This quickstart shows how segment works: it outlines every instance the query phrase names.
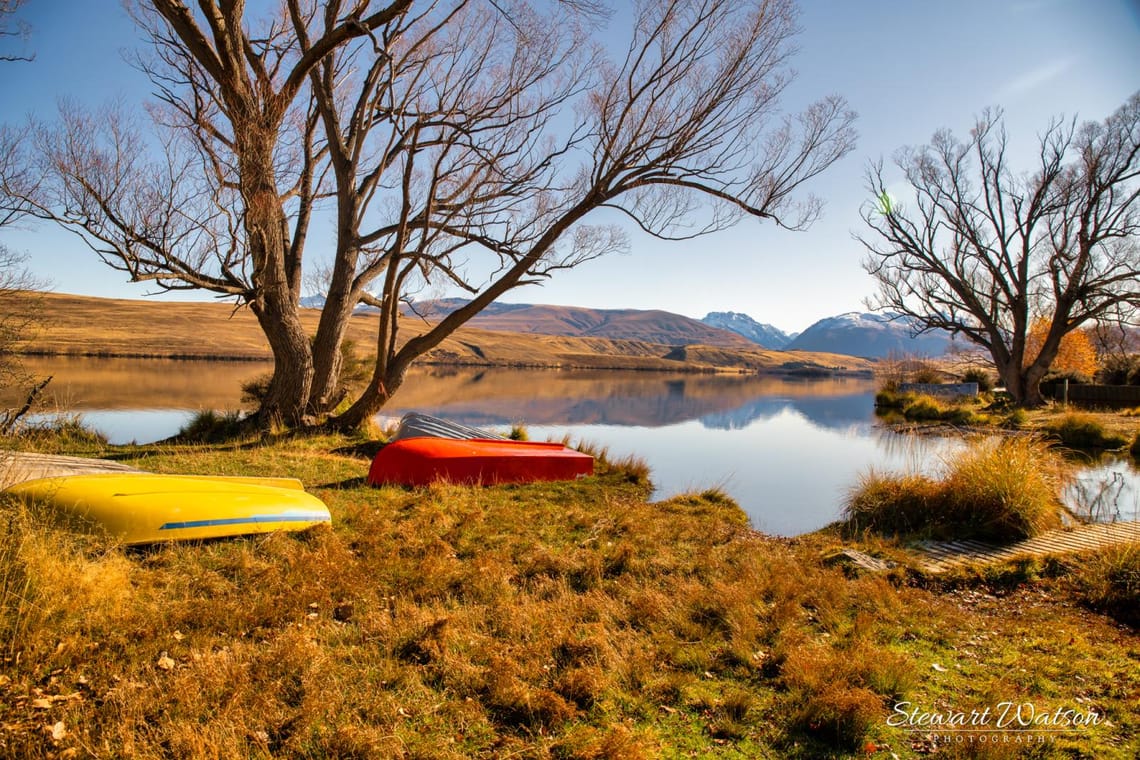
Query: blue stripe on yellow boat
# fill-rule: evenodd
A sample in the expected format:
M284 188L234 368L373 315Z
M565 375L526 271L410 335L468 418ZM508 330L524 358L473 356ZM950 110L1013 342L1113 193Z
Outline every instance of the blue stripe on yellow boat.
M331 522L331 516L323 502L304 491L299 480L273 478L189 476L143 473L101 473L44 478L28 481L9 487L6 492L50 507L56 516L77 527L106 533L128 544L141 544L173 540L196 540L283 530L302 530L318 524Z

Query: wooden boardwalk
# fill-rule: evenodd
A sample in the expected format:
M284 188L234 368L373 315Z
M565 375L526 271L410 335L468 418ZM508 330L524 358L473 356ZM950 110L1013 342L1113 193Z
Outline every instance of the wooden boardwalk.
M1115 544L1140 542L1140 521L1081 525L1073 528L1046 532L1038 536L1008 545L998 545L972 540L944 542L921 542L913 546L921 569L930 573L938 573L969 564L990 564L1027 556L1040 556L1066 554L1094 550Z

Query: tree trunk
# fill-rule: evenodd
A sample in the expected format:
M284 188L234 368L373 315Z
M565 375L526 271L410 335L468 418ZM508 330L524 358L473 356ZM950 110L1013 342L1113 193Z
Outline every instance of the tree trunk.
M358 255L338 250L336 264L327 290L316 337L313 343L314 376L308 399L308 414L318 417L331 413L343 397L340 381L342 366L342 347L347 329L358 295L353 288L353 279Z
M264 427L280 423L295 427L305 422L305 408L313 377L313 362L308 340L295 310L284 306L268 292L262 300L254 305L253 310L270 344L274 357L274 370L267 392L256 415L260 425Z
M1047 370L1035 364L1025 368L1020 367L1017 363L1011 361L1005 368L998 366L999 372L1015 405L1024 408L1035 408L1044 405L1045 401L1040 389L1040 383Z
M259 424L263 426L281 423L291 426L302 425L313 376L313 365L311 347L298 313L300 284L296 262L290 262L291 251L287 221L275 182L273 155L276 126L262 125L239 131L242 188L246 209L244 225L254 267L253 280L257 295L251 306L274 354L274 372L266 395L257 414Z

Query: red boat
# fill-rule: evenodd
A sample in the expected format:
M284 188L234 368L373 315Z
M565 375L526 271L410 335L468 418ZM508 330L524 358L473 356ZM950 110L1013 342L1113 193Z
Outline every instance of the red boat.
M576 479L593 474L593 457L567 448L560 443L524 442L501 439L459 439L423 436L399 438L384 446L374 458L368 476L371 485L396 484L419 486L439 480L483 485Z

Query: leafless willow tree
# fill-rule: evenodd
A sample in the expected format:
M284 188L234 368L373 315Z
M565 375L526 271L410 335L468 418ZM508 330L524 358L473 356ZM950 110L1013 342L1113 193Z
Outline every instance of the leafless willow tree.
M777 101L788 82L796 13L792 1L648 0L638 3L628 50L612 62L590 40L597 9L576 3L399 0L376 10L370 3L288 1L254 34L240 4L201 2L196 12L172 0L157 0L137 13L158 53L145 63L162 101L152 110L157 140L120 113L91 116L66 108L59 128L38 130L45 188L39 189L35 212L78 231L111 265L164 288L203 288L250 304L274 350L276 369L262 412L295 423L324 419L341 400L339 351L351 309L364 302L380 308L376 364L369 385L332 424L356 427L382 407L403 380L408 366L505 292L628 245L619 215L653 236L684 241L753 216L794 230L810 223L820 212L817 201L793 199L793 191L852 149L852 115L839 97L828 97L797 116L782 115ZM324 273L325 308L313 342L302 332L297 313L310 220L323 203L335 210L335 245L331 259L308 264ZM468 292L469 302L410 339L401 334L400 303L441 283Z
M1008 141L999 112L985 112L965 142L939 131L929 146L901 151L895 159L915 197L912 204L891 201L882 163L870 168L867 184L877 200L864 208L864 219L873 234L859 238L870 253L864 267L877 280L879 291L874 305L913 317L925 329L943 329L963 336L988 351L1015 402L1029 407L1043 402L1038 385L1055 358L1066 333L1107 320L1135 322L1140 299L1140 96L1138 92L1102 123L1053 122L1041 137L1034 172L1015 175L1008 157ZM1027 336L1035 316L1049 320L1049 330L1037 355L1027 355Z
M24 52L11 52L6 49L9 44L17 40L26 40L29 34L29 28L27 24L14 17L16 13L25 0L0 0L0 62L31 61L34 55Z

